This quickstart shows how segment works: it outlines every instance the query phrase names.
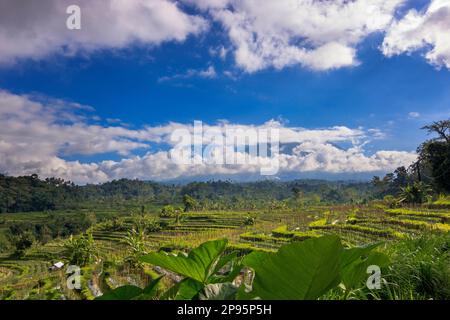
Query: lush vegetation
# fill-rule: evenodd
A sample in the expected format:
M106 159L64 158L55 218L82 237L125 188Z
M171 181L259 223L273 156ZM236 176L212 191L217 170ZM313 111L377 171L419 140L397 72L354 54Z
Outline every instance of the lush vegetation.
M0 174L0 212L27 212L80 209L99 208L116 208L122 206L131 206L139 211L141 206L170 206L187 208L187 210L225 210L236 209L249 210L268 207L279 208L295 205L348 203L372 200L372 186L368 183L344 182L335 182L315 180L303 180L287 182L273 181L265 181L245 183L233 183L229 181L219 181L197 182L184 185L173 185L135 180L122 179L98 185L78 186L60 179L48 179L42 180L36 175L21 177L10 177Z
M438 135L418 148L419 160L408 168L399 168L392 173L366 183L313 181L266 181L247 183L215 181L176 185L130 180L120 180L98 185L77 186L59 179L40 180L37 176L21 177L0 176L0 299L298 299L450 299L450 201L448 185L448 122L437 122L425 128ZM67 287L65 268L71 264L81 267L81 288L73 290ZM367 285L372 276L370 266L378 266L381 276L379 286L372 287ZM62 268L48 269L59 260L66 265Z

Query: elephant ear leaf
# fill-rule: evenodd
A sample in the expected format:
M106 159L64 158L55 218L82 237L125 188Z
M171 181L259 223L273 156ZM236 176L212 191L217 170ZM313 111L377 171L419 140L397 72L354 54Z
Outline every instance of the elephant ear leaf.
M257 251L253 251L253 252L244 257L242 264L246 266L252 268L254 268L263 263L264 259L268 258L271 254L269 253Z
M381 244L382 243L376 243L367 246L351 248L349 249L344 249L342 253L341 266L341 270L345 270L347 268L356 261L362 257L367 256L370 252Z
M187 278L182 281L178 284L178 286L176 294L174 298L176 300L192 300L197 297L200 292L203 288L203 284L199 282L192 279Z
M261 254L256 254L243 262L254 270L255 276L253 281L251 294L255 297L271 300L288 300L317 299L333 287L339 284L340 280L339 268L343 247L338 237L334 236L327 236L316 238L290 244L280 248L277 253L265 255Z
M115 289L108 292L101 296L96 298L95 300L131 300L136 298L140 295L141 295L143 291L140 287L130 285L126 285L126 286L119 287Z
M157 293L156 292L158 288L159 282L161 281L162 277L159 277L151 281L149 285L143 290L143 294L147 295L151 295L155 293Z
M150 282L150 283L147 287L143 289L142 294L136 297L135 299L140 300L154 300L158 293L159 282L161 281L162 277L158 277Z
M345 250L347 252L343 256L343 261L347 261L342 266L341 272L342 282L347 290L357 289L363 286L368 277L367 270L369 266L375 265L381 268L387 266L389 263L389 258L384 254L379 252L371 251L373 247L369 250L364 250L367 248L356 248ZM353 256L352 261L347 258L351 255Z
M183 276L193 279L201 283L206 283L213 269L226 247L227 243L226 239L207 242L194 249L186 256L180 254L177 256L172 255L162 252L149 254L140 258L141 261L155 265L171 271Z

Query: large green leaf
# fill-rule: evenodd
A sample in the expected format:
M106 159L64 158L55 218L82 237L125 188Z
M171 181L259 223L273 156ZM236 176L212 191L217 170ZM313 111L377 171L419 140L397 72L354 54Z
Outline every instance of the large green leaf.
M223 283L228 282L232 282L239 274L243 267L242 262L242 258L238 258L237 253L233 253L222 257L217 264L215 268L214 274L209 277L208 282L210 284ZM226 266L225 273L223 274L216 274L222 267Z
M143 290L143 294L148 295L154 295L157 291L160 280L161 282L162 277L159 277L151 281L149 285Z
M140 295L135 299L142 300L151 300L155 298L157 296L158 292L159 282L161 281L162 277L158 277L150 282L150 284L145 288L144 289L141 295Z
M352 262L346 265L341 271L342 282L347 290L355 289L364 286L367 279L369 275L367 273L367 268L372 265L375 265L381 268L387 266L389 263L389 258L385 254L378 252L370 252L359 256Z
M234 252L227 255L224 255L219 258L217 262L214 266L214 268L211 272L216 273L226 265L232 261L233 260L237 259L237 252Z
M144 262L159 266L166 269L181 275L195 280L204 284L208 283L208 279L214 272L221 255L225 249L227 244L227 239L223 239L204 243L197 248L190 251L190 252L187 256L181 255L171 255L163 252L153 253L143 256L140 260Z
M283 247L276 253L265 256L261 255L255 256L250 259L250 266L255 272L252 294L256 297L263 299L284 300L311 299L316 299L324 294L330 289L340 283L339 265L343 248L338 237L334 236L319 237L321 238L310 239L300 242L290 244Z
M358 247L348 249L344 249L342 253L341 266L341 270L345 271L349 266L362 257L366 257L374 248L378 247L381 243L377 243L366 246Z
M195 280L188 278L180 282L177 286L177 291L174 298L176 300L192 300L197 297L197 296L204 287L205 286L201 283Z
M95 300L131 300L137 297L142 294L143 290L139 287L130 285L126 285L126 286L119 287L106 293L101 296L96 298Z
M263 263L263 261L269 257L270 255L269 253L258 251L254 251L252 252L246 256L244 258L242 263L246 266L252 268L254 268Z
M158 285L161 279L161 277L151 281L149 285L144 289L142 289L136 286L131 285L127 285L120 287L110 291L101 296L96 298L95 300L135 300L133 299L140 300L151 300L156 296L157 292Z

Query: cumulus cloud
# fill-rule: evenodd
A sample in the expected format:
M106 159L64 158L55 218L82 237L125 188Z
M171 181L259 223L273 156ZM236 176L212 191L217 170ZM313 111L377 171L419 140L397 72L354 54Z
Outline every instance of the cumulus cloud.
M0 62L5 63L13 62L19 58L27 58L40 59L52 53L74 54L81 51L86 52L101 49L123 48L134 43L140 43L154 45L167 41L183 41L189 34L197 34L205 30L209 24L203 18L185 13L178 6L175 1L167 0L129 0L125 1L109 0L80 0L75 3L81 7L81 30L67 30L66 25L66 8L75 2L70 0L51 0L29 1L2 0L0 4Z
M428 8L421 12L414 9L409 11L404 17L392 24L387 33L382 46L383 53L388 56L398 55L404 53L410 53L419 50L424 50L426 59L432 64L438 67L446 67L450 69L450 0L432 0Z
M356 48L357 44L371 33L384 30L392 21L395 10L404 0L349 0L326 1L300 0L198 0L185 0L185 2L194 4L201 10L207 11L213 19L220 22L226 30L233 45L236 63L247 72L253 72L270 67L279 69L292 65L299 64L314 70L326 70L357 65Z
M430 6L423 11L411 10L399 20L394 20L395 11L407 0L338 0L334 1L304 0L233 0L80 0L76 2L81 8L81 30L70 30L66 29L67 7L74 2L69 0L14 1L5 0L0 3L0 64L10 64L22 58L41 59L53 54L73 55L90 53L102 49L123 49L135 44L156 45L169 41L183 41L190 35L197 35L206 31L212 22L221 24L229 39L226 45L211 49L210 53L222 59L232 55L237 66L249 73L269 68L281 69L293 65L299 65L312 70L323 71L358 65L357 52L358 45L369 35L376 32L388 32L381 47L384 54L390 56L424 49L426 59L435 66L450 68L450 0L432 0ZM196 7L198 11L185 10L185 5ZM206 78L215 76L210 73Z
M195 134L194 124L170 123L159 126L148 126L138 129L132 129L119 125L101 125L95 124L92 107L42 97L18 95L5 91L0 91L0 172L16 175L36 173L45 177L56 176L79 183L97 183L119 178L134 178L160 180L205 176L231 175L242 176L259 173L262 165L266 164L268 160L257 155L259 162L248 162L232 165L220 165L204 162L196 164L182 164L172 160L171 153L178 141L172 140L172 133L177 130L184 130L191 135ZM408 165L416 159L415 153L396 151L379 151L372 155L366 155L363 147L373 139L378 139L383 134L377 129L351 128L343 126L315 129L307 129L299 127L289 127L278 121L272 120L259 125L249 125L235 124L222 121L215 124L203 124L203 132L218 132L226 138L227 132L246 132L252 129L279 129L280 145L294 144L291 152L281 152L278 158L280 173L322 172L327 173L352 173L390 171L401 165ZM97 155L115 153L119 155L121 160L108 160L88 163L66 160L83 155ZM235 149L233 154L238 158L248 157L247 151ZM210 137L200 136L201 141L206 145L212 142ZM168 146L157 151L152 149L153 145ZM145 154L141 156L136 155L136 150L144 150Z

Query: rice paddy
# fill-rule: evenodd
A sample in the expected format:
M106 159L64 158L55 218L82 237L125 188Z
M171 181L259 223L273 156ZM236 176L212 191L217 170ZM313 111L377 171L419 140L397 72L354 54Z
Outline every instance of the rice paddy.
M163 227L159 231L145 233L145 246L147 251L163 250L168 251L189 249L209 240L221 238L228 238L230 249L246 253L254 250L275 251L284 244L326 234L337 234L348 247L382 241L387 242L419 235L424 232L448 233L450 229L450 210L443 208L428 209L424 207L392 209L373 206L318 206L296 211L268 211L264 212L250 211L211 211L191 212L183 214L180 219L166 218L159 218L156 212L146 214L160 221ZM64 239L56 239L44 245L38 244L27 250L25 256L19 259L7 252L0 254L0 299L94 299L96 290L101 291L103 286L114 287L128 283L144 283L155 274L154 270L136 270L123 263L130 251L125 241L128 231L133 228L134 219L132 215L115 212L100 212L101 222L116 217L121 217L123 224L121 230L109 230L107 225L100 222L93 226L91 230L100 258L99 263L83 268L84 289L77 292L70 292L65 285L65 276L63 271L50 271L49 267L57 261L68 262L64 250ZM9 221L29 218L30 214L12 214L4 217ZM46 217L48 213L37 213L31 215L33 221L38 222Z

